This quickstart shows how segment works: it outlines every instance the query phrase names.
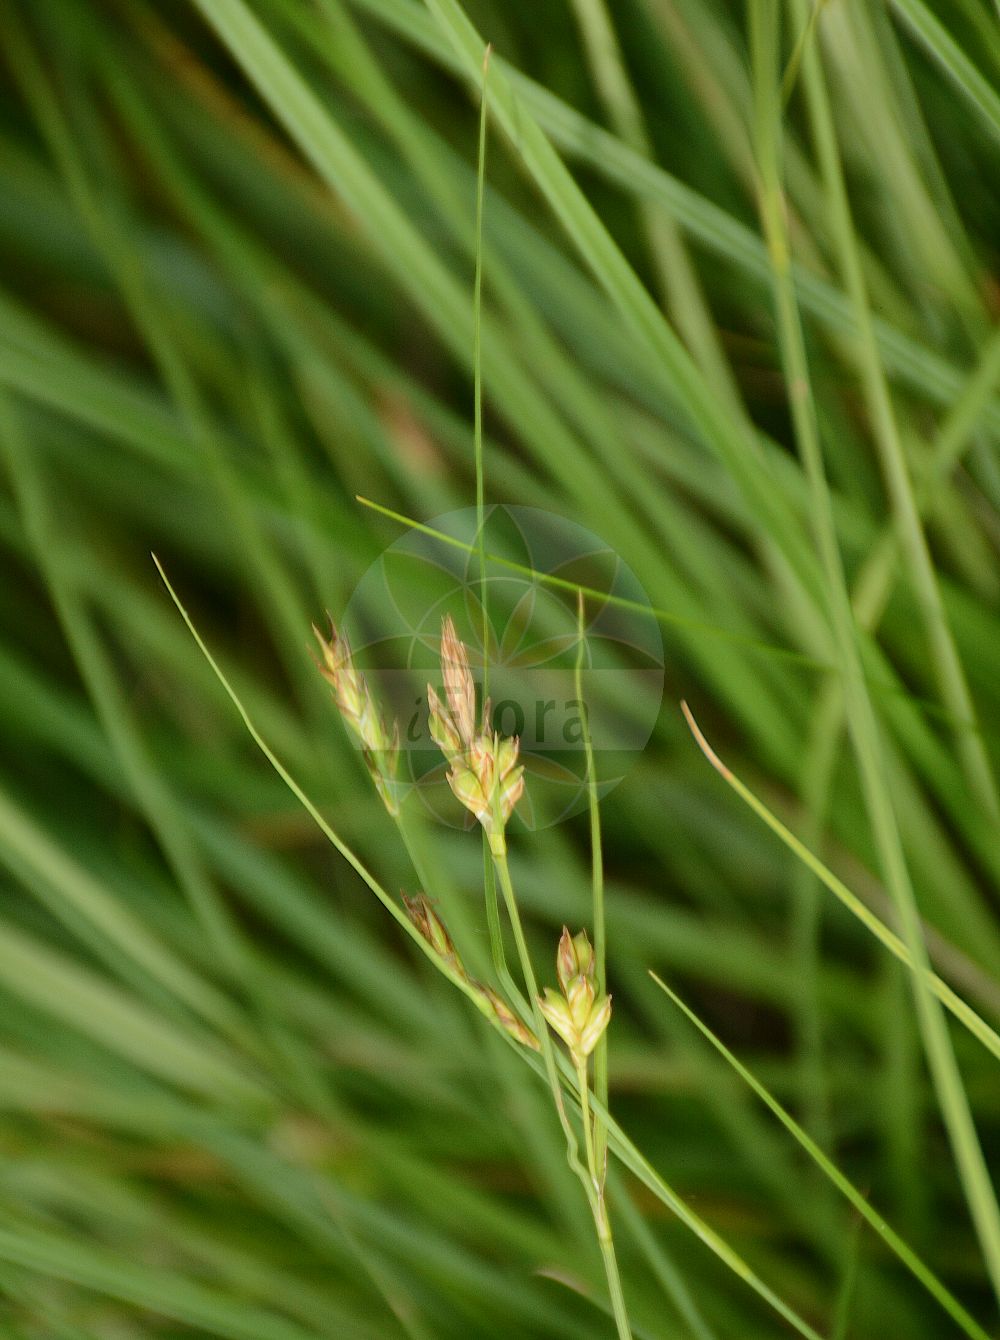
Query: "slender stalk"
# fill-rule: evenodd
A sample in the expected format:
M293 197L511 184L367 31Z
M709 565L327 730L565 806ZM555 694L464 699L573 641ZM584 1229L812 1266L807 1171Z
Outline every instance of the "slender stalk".
M619 1336L623 1339L631 1334L616 1261L610 1224L607 1214L605 1195L605 1181L602 1162L596 1148L596 1116L591 1118L586 1060L576 1066L587 1163L594 1191L595 1217L598 1238L607 1275L613 1311Z
M532 1004L536 1033L540 1041L545 1068L556 1107L567 1141L567 1152L570 1163L582 1182L594 1220L619 1337L623 1340L631 1340L632 1333L626 1310L610 1225L604 1206L596 1171L592 1128L589 1110L589 1091L585 1073L582 1080L580 1098L587 1162L586 1168L580 1163L578 1145L566 1112L554 1051L548 1027L539 1007L539 992L510 875L505 844L502 840L494 846L493 857L511 924L525 982Z
M484 528L485 510L483 443L482 343L481 338L483 257L483 227L485 184L485 162L487 135L487 85L491 47L487 45L483 60L478 152L475 239L475 266L473 312L474 432L477 542L479 565L480 600L482 609L483 669L483 693L485 701L489 692L489 627Z
M580 1161L577 1140L567 1116L553 1048L547 1025L539 1007L539 992L513 888L505 847L495 846L493 850L493 860L514 934L515 943L531 1006L533 1023L540 1043L544 1066L567 1142L567 1156L572 1167L583 1179L588 1189L587 1174Z
M435 952L349 846L338 835L275 754L257 728L244 703L221 670L154 556L160 575L198 647L233 704L253 740L271 766L332 845L363 880L407 936L417 944L430 963L480 1008L467 983ZM609 1146L657 1200L671 1212L727 1267L807 1340L821 1340L820 1334L757 1275L752 1266L683 1201L643 1155L605 1108L600 1114L608 1128ZM579 1161L576 1137L566 1115L559 1078L561 1072L571 1087L574 1078L568 1060L562 1057L558 1065L546 1029L540 1031L543 1060L513 1040L495 1016L486 1016L487 1022L504 1043L516 1051L521 1060L539 1074L545 1071L551 1085L555 1076L554 1096L560 1121L567 1136L567 1148L571 1166L590 1193L589 1171ZM511 888L511 907L516 925L520 925ZM529 975L525 980L534 980L529 959L524 961ZM537 1014L537 996L532 1005Z
M488 43L483 56L477 166L473 319L474 447L476 503L476 542L479 572L479 595L482 614L483 683L482 689L484 708L489 696L489 656L490 634L486 552L485 547L485 494L483 450L482 317L483 239L489 65L492 48ZM486 834L483 832L484 896L492 959L497 976L513 999L520 998L506 960L494 875Z
M530 1017L534 1018L530 1005L527 1005L510 971L503 942L503 935L496 889L496 876L489 846L484 833L483 838L484 885L487 920L493 965L499 980L507 992L512 1004L519 1005Z
M603 848L597 790L597 782L592 740L582 686L582 668L585 649L584 632L584 595L579 591L577 601L578 625L578 649L574 680L576 698L583 709L583 741L585 750L591 849L591 876L592 880L595 977L599 996L606 995L607 988ZM596 1098L607 1108L608 1102L607 1032L601 1035L594 1052L594 1085ZM606 1155L607 1134L603 1121L595 1115L594 1132L597 1165L603 1166Z
M606 1239L610 1240L610 1230L603 1198L603 1179L598 1169L593 1132L593 1119L591 1114L589 1098L589 1081L586 1061L582 1060L575 1063L577 1081L581 1110L586 1158L598 1208L596 1223L599 1238L602 1242Z

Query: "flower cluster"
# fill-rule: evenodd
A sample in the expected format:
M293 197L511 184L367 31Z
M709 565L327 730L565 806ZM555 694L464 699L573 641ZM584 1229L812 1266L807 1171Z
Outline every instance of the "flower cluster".
M567 1045L574 1063L578 1068L583 1067L609 1024L612 998L608 995L597 996L594 983L595 968L594 951L584 930L573 937L564 926L557 951L556 964L560 992L546 987L544 997L538 1000L541 1011L550 1026Z
M365 678L354 666L350 644L347 636L339 633L331 620L330 638L324 638L314 624L313 631L321 647L322 663L318 663L321 674L331 686L341 715L347 727L359 742L366 767L388 812L395 817L399 812L399 804L394 790L399 751L399 723L394 723L391 733L387 730L381 713L375 704Z
M450 766L448 781L455 796L483 826L495 855L505 852L504 828L524 790L523 767L518 765L518 738L503 738L489 729L490 702L484 703L481 728L476 727L475 689L465 645L458 638L450 615L443 620L441 644L442 677L446 702L442 702L432 686L428 685L431 736L441 749Z
M482 1013L497 1020L507 1033L520 1043L539 1051L539 1042L531 1031L525 1027L502 998L491 988L480 983L469 976L458 954L447 929L428 898L423 893L410 898L404 894L403 902L410 920L441 960L470 987Z

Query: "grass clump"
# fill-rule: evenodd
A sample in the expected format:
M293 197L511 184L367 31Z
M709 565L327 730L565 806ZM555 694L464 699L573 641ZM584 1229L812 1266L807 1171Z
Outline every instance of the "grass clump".
M521 6L434 0L194 0L168 11L142 0L12 3L4 4L0 48L11 93L0 116L0 534L5 572L0 670L0 1128L0 1332L20 1337L692 1336L986 1336L996 1331L1000 1230L994 1187L1000 974L998 816L1000 531L996 11L983 2L864 5L672 0ZM540 776L530 742L483 708L523 666L532 619L591 729ZM638 729L647 697L620 687L635 645L592 665L597 616L654 619L663 637L665 694L647 744L613 769L596 728ZM634 573L650 604L608 597L595 555L547 568L498 526L496 504L574 520ZM391 701L400 652L377 641L414 603L431 612L407 645L420 703ZM403 531L448 563L407 559L383 587L360 580ZM336 620L315 673L305 643L311 619L328 607ZM431 824L411 786L417 764L437 787ZM567 821L549 825L549 797L573 780ZM177 618L147 557L153 548L188 624ZM462 599L449 607L442 575L456 570Z

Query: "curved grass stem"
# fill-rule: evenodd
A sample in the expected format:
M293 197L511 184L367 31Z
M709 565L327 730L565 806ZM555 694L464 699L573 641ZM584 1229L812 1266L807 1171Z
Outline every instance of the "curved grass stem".
M611 1230L597 1176L589 1090L586 1074L577 1074L587 1165L581 1164L577 1140L566 1111L554 1050L548 1028L540 1009L538 988L511 879L505 846L497 845L492 853L504 900L510 919L521 966L532 1007L536 1033L540 1041L545 1069L558 1115L566 1137L568 1161L583 1185L594 1221L608 1285L611 1304L620 1340L630 1340L632 1334L626 1308Z

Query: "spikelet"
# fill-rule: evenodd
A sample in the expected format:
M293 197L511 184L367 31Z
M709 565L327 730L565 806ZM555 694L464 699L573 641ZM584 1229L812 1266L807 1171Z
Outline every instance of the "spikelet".
M557 952L557 975L561 989L565 993L573 978L580 976L592 979L595 971L594 954L585 930L581 930L576 936L572 936L564 925Z
M366 767L388 812L394 816L400 813L395 784L399 753L399 736L398 723L394 723L391 733L387 730L381 713L375 703L364 676L355 668L349 640L345 634L339 633L331 618L329 638L325 638L313 624L313 631L321 648L322 660L317 662L320 672L330 685L341 716L350 733L358 740Z
M402 899L409 919L439 957L453 966L460 976L467 978L466 974L447 929L428 898L422 892L410 898L404 892Z
M458 638L451 617L447 615L442 625L441 662L445 701L428 685L431 736L438 745L449 764L448 782L457 799L481 823L489 838L492 850L499 856L506 850L504 828L524 790L523 767L518 765L519 743L516 738L503 738L489 730L489 702L485 703L481 730L475 729L475 687L465 646Z
M443 619L440 652L443 684L451 716L463 746L468 749L472 744L476 734L475 715L475 686L470 670L467 649L458 637L450 614Z
M427 685L430 728L431 736L449 762L453 763L462 753L462 740L450 712L446 708L431 685Z
M549 1025L568 1047L575 1065L583 1067L609 1024L611 1012L611 997L607 995L597 996L594 980L595 968L593 950L584 930L573 937L564 926L555 958L560 993L548 987L538 1003L541 1011Z
M540 1051L540 1043L533 1033L519 1020L504 1000L492 989L484 986L480 988L486 1000L500 1024L510 1036L520 1043L536 1051Z
M472 988L477 1005L483 1014L496 1020L506 1032L520 1044L539 1050L540 1044L533 1034L517 1017L498 993L470 977L442 920L431 901L421 892L413 897L402 894L404 907L410 920L438 957Z

